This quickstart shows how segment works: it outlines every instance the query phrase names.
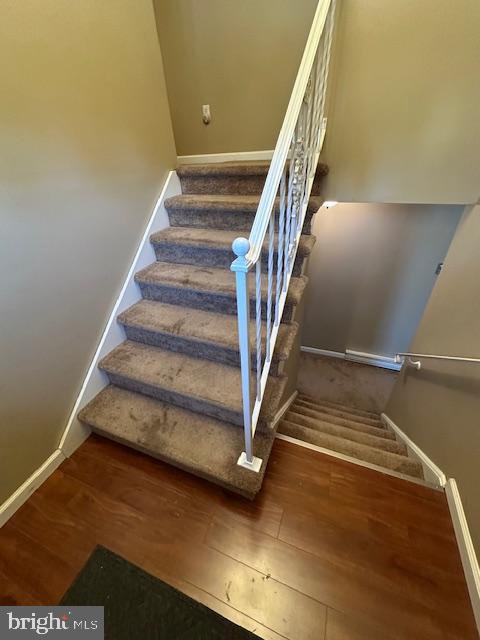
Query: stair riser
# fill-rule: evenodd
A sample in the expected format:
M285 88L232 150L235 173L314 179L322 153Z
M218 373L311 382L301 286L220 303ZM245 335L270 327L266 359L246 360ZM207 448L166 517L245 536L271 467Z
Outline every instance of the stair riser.
M249 500L253 500L257 493L243 491L237 487L222 482L212 474L202 473L197 469L190 469L188 465L182 465L179 460L153 452L146 447L139 443L133 443L132 441L113 436L110 432L106 431L95 426L91 426L92 431L98 435L138 451L160 461L197 476L215 484L227 490L237 494Z
M315 424L315 421L325 422L329 422L335 425L356 430L356 431L387 440L395 441L395 435L386 429L377 429L368 425L363 425L352 423L348 424L343 421L339 423L334 416L316 414L313 412L306 413L303 409L295 405L289 410L293 413L295 413L295 421L303 425L310 427Z
M304 428L298 425L293 424L283 421L280 427L280 432L291 437L308 442L317 446L349 456L365 462L418 478L422 478L421 467L407 457L399 456L394 458L394 454L373 450L375 449L365 447L357 452L355 448L352 444L345 440L310 430ZM392 456L387 459L386 456Z
M188 264L198 266L229 269L235 257L231 249L217 248L208 248L189 246L167 242L163 243L154 242L153 245L157 259L162 262L167 262L181 264ZM305 256L297 255L294 265L293 272L294 278L302 275ZM262 271L266 275L268 267L268 251L264 251L262 257ZM275 251L274 256L274 272L276 271L277 259L277 254Z
M355 415L362 419L365 417L377 421L378 419L378 413L366 410L356 408L352 407L346 407L341 405L341 404L324 400L317 400L303 394L299 394L298 399L300 401L315 406L319 404L324 404L324 405L340 411L344 411L351 415Z
M236 230L244 232L252 226L256 212L222 211L210 210L208 211L195 209L171 210L167 207L171 227L211 228L218 230ZM305 235L311 235L314 211L307 211L302 232ZM276 219L275 230L278 231L278 213Z
M170 390L130 378L121 374L111 372L101 368L107 375L111 383L121 388L143 394L162 401L167 402L192 411L210 416L212 417L232 424L232 428L239 426L243 426L243 416L241 412L236 412L229 408L216 405L202 399L182 395Z
M183 194L188 194L209 195L213 194L220 195L260 195L264 188L266 177L266 172L264 175L228 176L180 176L181 187ZM317 177L313 183L311 194L316 196L320 195L321 185L321 177Z
M184 287L172 287L150 283L138 282L144 299L155 300L171 304L179 305L221 313L233 315L237 315L237 305L235 297L228 295L203 292L205 291L190 290ZM289 323L293 320L295 305L290 304L287 299L282 319L282 323ZM255 299L252 295L250 307L251 311L251 317L255 317ZM265 318L267 306L266 301L262 301L262 317Z
M375 437L368 434L353 430L332 423L316 421L303 421L299 420L300 416L290 412L287 412L285 419L290 422L299 424L305 426L321 433L330 435L378 449L399 455L406 455L407 451L405 446L393 440Z
M235 350L215 344L194 340L160 332L147 330L143 328L122 324L128 339L180 353L234 366L240 366L239 352ZM272 375L276 376L282 373L283 363L274 358L271 365L270 372ZM252 370L256 371L256 359L252 360Z
M296 402L298 409L307 416L316 417L320 419L328 419L335 423L348 425L351 424L365 425L384 432L386 437L390 437L389 432L386 431L380 421L367 418L362 418L358 416L348 415L343 412L339 412L327 410L324 411L319 408L314 408L300 400Z

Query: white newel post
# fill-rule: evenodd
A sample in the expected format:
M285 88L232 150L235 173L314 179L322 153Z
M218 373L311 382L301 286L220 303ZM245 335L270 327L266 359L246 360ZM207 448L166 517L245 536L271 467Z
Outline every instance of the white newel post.
M237 258L231 265L231 270L235 272L236 279L237 311L242 388L243 413L244 423L245 449L241 454L238 460L239 465L257 472L261 469L262 460L253 454L252 409L250 380L251 362L249 329L250 325L250 299L248 285L248 274L249 268L246 256L250 248L249 240L240 236L232 243L232 248Z

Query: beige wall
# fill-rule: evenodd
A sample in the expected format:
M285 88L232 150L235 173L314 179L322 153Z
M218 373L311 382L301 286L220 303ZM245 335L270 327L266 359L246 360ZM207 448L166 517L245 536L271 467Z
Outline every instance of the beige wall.
M333 92L325 154L331 169L327 197L341 201L363 201L429 203L474 203L480 195L480 119L477 114L480 101L480 4L477 0L410 0L381 2L377 0L341 0L337 41Z
M443 260L464 207L432 205L365 204L341 203L331 209L321 209L314 219L313 232L317 239L310 261L305 318L302 345L341 352L347 349L390 357L406 349L414 334L435 281L435 268Z
M448 476L456 478L478 555L480 551L480 485L478 471L480 456L480 369L478 365L422 360L422 370L405 369L395 387L386 412L426 453ZM480 305L479 284L480 262L480 205L466 212L460 223L447 257L444 269L437 282L411 347L413 352L463 356L480 358Z
M179 155L211 153L273 148L285 111L316 6L316 0L189 0L154 0L164 61L177 150ZM212 122L206 127L202 122L201 104L211 104Z
M386 0L340 0L328 129L324 157L331 167L327 196L340 201L434 203L473 203L480 194L480 164L477 156L480 145L480 119L477 112L480 101L480 3L476 0ZM277 136L317 1L313 0L154 0L164 56L178 154L193 154L273 148ZM201 104L211 103L213 120L207 128L201 121Z
M2 148L0 159L0 502L8 496L55 449L106 321L167 171L175 165L175 152L152 4L149 0L84 0L75 3L70 0L3 0L1 9L0 32L1 84L0 121Z

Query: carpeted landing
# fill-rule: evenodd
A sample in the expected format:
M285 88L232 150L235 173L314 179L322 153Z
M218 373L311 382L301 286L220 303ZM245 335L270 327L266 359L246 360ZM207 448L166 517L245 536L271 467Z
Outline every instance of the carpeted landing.
M311 197L290 285L254 444L254 454L264 460L259 474L237 466L237 460L244 447L236 307L235 278L229 267L234 257L230 246L235 237L249 235L269 165L265 162L181 166L177 170L183 193L165 201L171 227L152 235L150 239L158 260L135 275L143 299L117 317L127 339L100 362L99 367L108 377L110 385L99 393L79 414L79 418L99 434L130 446L250 498L260 489L275 434L271 424L281 404L286 382L284 367L299 331L294 317L307 283L303 267L314 243L311 228L312 218L321 204L321 198ZM319 164L312 193L318 195L321 181L328 169ZM262 290L262 318L266 315L267 282L264 276ZM252 319L255 302L252 296Z
M283 418L278 429L279 433L383 468L417 478L424 478L421 464L410 457L404 444L398 441L395 434L381 422L379 414L321 400L317 400L305 395L299 394Z

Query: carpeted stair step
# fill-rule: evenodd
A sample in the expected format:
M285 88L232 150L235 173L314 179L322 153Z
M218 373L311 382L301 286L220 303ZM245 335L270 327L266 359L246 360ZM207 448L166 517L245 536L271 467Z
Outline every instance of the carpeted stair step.
M177 227L212 228L219 230L235 230L239 232L246 229L251 229L259 202L259 196L224 195L197 195L181 194L167 199L164 204L169 216L170 226ZM302 234L310 234L313 217L322 204L322 198L311 197L307 209ZM276 229L278 226L279 200L277 197L276 204Z
M124 328L128 339L186 354L234 366L239 366L238 324L236 316L195 309L148 300L142 300L119 315L118 320ZM281 370L281 365L288 357L298 331L298 323L280 325L270 371L272 375L277 375ZM250 336L253 350L255 334L255 322L251 320ZM262 338L265 342L266 327L264 322ZM256 358L252 358L252 365L255 366Z
M126 340L99 362L99 368L107 374L111 383L123 388L150 396L163 401L237 425L243 426L242 399L240 368L182 354L137 342ZM271 376L266 387L259 423L263 426L270 424L275 416L286 384L286 376ZM255 376L251 376L253 389Z
M328 422L354 430L384 439L395 440L395 434L384 427L375 427L365 423L344 419L337 416L326 413L319 412L305 407L299 403L295 402L290 408L289 410L295 412L298 416L302 416L311 421L318 420L322 422Z
M307 412L314 412L323 415L327 415L331 417L367 425L380 429L385 430L384 426L380 419L361 416L344 409L340 409L317 403L313 404L300 399L295 402L298 407L302 407Z
M396 439L392 439L380 437L343 426L325 420L313 419L296 413L295 409L287 411L285 418L287 421L304 426L310 429L349 440L382 450L387 451L401 455L407 455L407 449L403 443L399 443Z
M186 227L169 227L152 235L150 239L155 251L158 261L228 269L236 257L232 250L232 242L239 236L249 237L249 230L240 231L205 229ZM315 242L314 236L305 235L300 237L294 268L293 276L301 276L304 259L309 256ZM262 263L265 273L267 270L269 252L267 236L262 253ZM274 252L274 262L275 268L277 263L277 253Z
M177 174L180 179L183 194L207 194L258 195L262 193L270 164L268 161L235 162L181 165L177 169ZM322 178L328 173L328 167L320 163L317 167L314 183L312 187L312 195L319 195Z
M417 478L423 478L423 473L421 464L405 456L385 451L349 440L324 433L318 431L286 420L282 420L279 426L278 431L283 434L302 441L333 451L346 455L359 460Z
M329 407L343 411L344 411L353 415L370 418L376 420L379 418L379 414L375 412L362 409L355 407L348 406L341 403L329 401L324 399L317 399L302 393L298 395L298 399L304 401L308 402L312 404L321 404L322 406Z
M236 315L237 311L235 275L228 269L169 263L155 262L135 275L135 279L141 289L144 298L204 310ZM307 277L303 276L298 278L291 278L282 320L289 323L293 318L294 308L301 300L307 281ZM266 278L262 280L262 314L265 318L266 311L267 285ZM251 294L251 314L255 313L255 297ZM253 294L254 278L250 277L251 290Z
M130 391L113 386L109 386L100 392L80 413L79 418L99 434L126 445L220 485L251 500L260 489L275 434L273 430L257 431L254 441L254 454L264 460L260 472L254 473L237 465L238 454L244 450L243 429L234 429L227 423Z

